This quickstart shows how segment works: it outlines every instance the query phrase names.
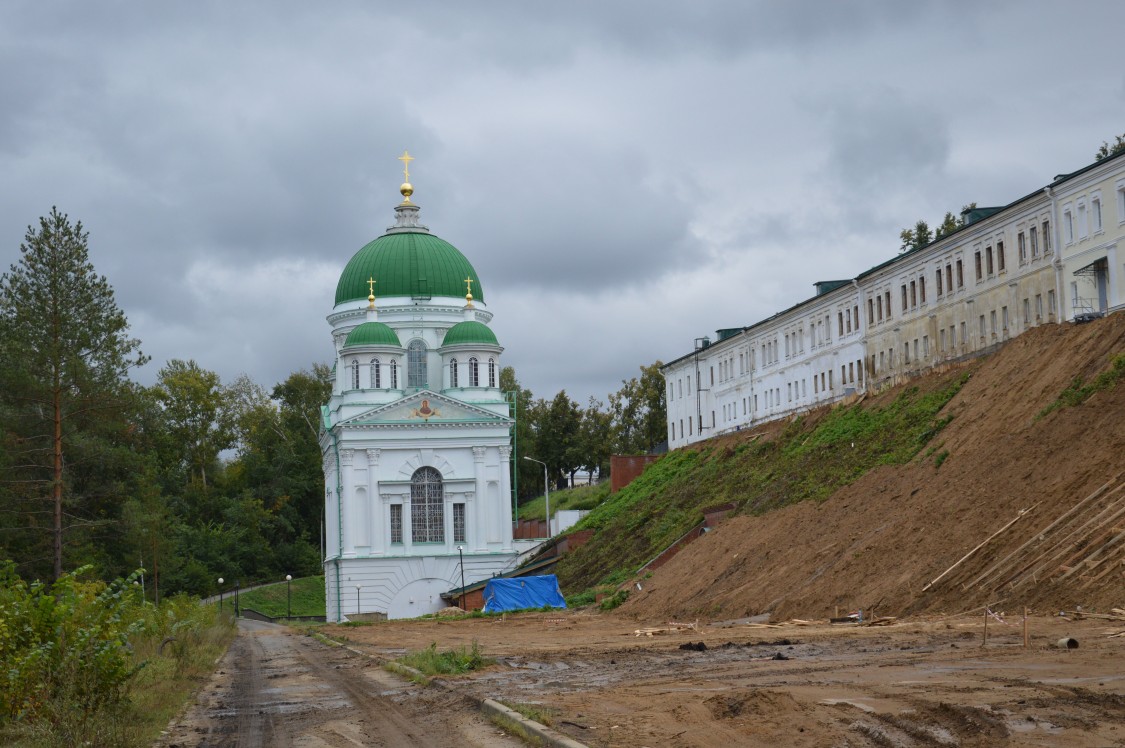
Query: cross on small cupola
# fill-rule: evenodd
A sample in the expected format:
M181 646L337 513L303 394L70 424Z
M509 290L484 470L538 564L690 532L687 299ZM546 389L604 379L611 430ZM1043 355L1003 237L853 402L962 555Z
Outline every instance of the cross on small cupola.
M473 308L473 297L471 292L471 288L473 280L469 275L465 280L467 287L467 292L465 297L467 303L465 308Z

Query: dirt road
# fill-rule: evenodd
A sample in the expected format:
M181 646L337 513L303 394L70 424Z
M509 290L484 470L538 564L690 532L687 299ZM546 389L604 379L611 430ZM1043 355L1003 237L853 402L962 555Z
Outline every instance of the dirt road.
M1023 649L1020 620L992 621L987 648L982 646L982 617L919 618L884 627L782 625L774 629L743 622L699 624L697 630L636 636L638 628L667 629L667 621L641 621L622 616L563 612L480 619L386 622L358 628L326 627L326 634L348 637L349 645L387 658L437 642L439 649L476 643L498 663L488 669L453 679L457 689L534 706L553 713L554 728L593 748L731 748L735 746L897 746L1066 746L1070 748L1125 746L1125 637L1109 638L1125 624L1096 620L1074 621L1044 616L1031 621L1031 647ZM1054 645L1064 635L1077 638L1080 648L1067 650Z
M287 746L433 746L450 745L506 748L523 744L499 731L462 698L437 689L423 689L346 650L328 646L286 627L241 619L240 632L210 682L201 691L196 704L172 726L160 745L170 748L190 746L256 748Z

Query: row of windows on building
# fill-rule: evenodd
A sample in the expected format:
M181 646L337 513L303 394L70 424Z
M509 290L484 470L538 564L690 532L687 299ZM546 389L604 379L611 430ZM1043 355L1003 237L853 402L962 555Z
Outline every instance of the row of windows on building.
M1099 189L1088 195L1083 195L1073 203L1065 203L1062 210L1063 241L1067 244L1086 239L1092 234L1096 235L1104 231L1104 224L1102 212L1102 197ZM1125 224L1125 180L1118 180L1115 187L1117 200L1118 222ZM1089 207L1086 206L1089 199Z
M422 467L412 475L410 506L411 543L445 543L445 510L444 487L440 472L430 467ZM465 506L464 502L455 502L451 504L453 524L453 542L462 543L466 541ZM390 543L403 543L403 504L390 504Z
M480 387L480 371L479 360L475 357L471 357L468 361L468 387ZM459 387L459 366L456 357L449 360L449 375L450 387ZM487 362L487 375L488 387L492 388L496 387L496 360L490 357Z
M392 359L385 365L377 356L369 362L369 380L371 389L384 389L384 368L387 368L386 387L390 389L398 389L399 374L397 361ZM425 373L425 348L423 343L420 356L412 358L408 349L408 386L412 388L422 388L427 387ZM481 379L481 366L477 357L472 357L467 361L468 387L479 387ZM496 388L497 368L495 358L489 358L486 364L488 388ZM361 389L360 373L362 365L358 359L350 363L352 389ZM459 367L457 359L451 359L449 365L450 387L459 387Z

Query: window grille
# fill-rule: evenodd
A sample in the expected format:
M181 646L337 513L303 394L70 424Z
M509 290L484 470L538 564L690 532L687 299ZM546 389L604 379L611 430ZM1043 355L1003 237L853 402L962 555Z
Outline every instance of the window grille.
M450 360L449 367L449 375L450 387L455 388L459 386L458 381L457 360L454 358Z
M390 507L390 517L391 543L403 543L402 504L392 504Z
M379 358L373 358L370 367L371 371L370 373L372 386L375 390L381 388L381 366Z
M471 357L468 362L469 372L469 387L479 387L479 376L478 361L475 357Z
M398 366L396 360L392 359L390 363L390 389L398 389Z
M466 542L465 524L465 503L454 503L453 508L454 536L453 540L457 543L462 543Z
M444 494L441 474L433 467L422 467L413 474L411 488L411 513L412 541L416 543L444 542Z
M496 387L496 364L495 359L491 358L488 361L488 385L491 389Z

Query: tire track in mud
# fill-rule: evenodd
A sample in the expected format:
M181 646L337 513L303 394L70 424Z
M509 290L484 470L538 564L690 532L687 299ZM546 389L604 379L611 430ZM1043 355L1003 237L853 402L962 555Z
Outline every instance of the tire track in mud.
M520 745L513 739L499 732L462 699L445 694L429 694L389 674L368 661L339 648L328 647L283 626L241 620L240 631L209 684L202 689L195 705L170 728L158 745L167 748L270 748L296 745L339 748L354 746L410 747L455 744L483 748Z

